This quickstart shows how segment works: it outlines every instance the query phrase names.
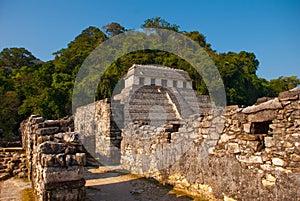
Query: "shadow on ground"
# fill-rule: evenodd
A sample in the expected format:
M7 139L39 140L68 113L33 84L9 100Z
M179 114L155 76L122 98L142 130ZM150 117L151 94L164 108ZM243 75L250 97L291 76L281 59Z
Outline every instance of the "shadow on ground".
M101 167L99 168L86 168L84 177L86 180L87 197L86 198L87 201L189 201L194 199L184 196L186 195L175 194L175 191L172 191L172 186L164 186L152 179L147 179L130 174L124 171L117 167Z

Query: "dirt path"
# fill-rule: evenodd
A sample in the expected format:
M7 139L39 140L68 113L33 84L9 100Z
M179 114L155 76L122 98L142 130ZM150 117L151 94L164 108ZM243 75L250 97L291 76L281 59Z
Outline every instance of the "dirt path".
M26 182L23 180L14 178L10 178L10 179L3 181L0 182L0 201L21 201L22 199L21 191L26 188L31 188L31 186L30 182Z
M193 199L187 197L183 195L177 195L173 193L170 187L166 187L159 184L153 180L148 180L134 175L128 174L121 170L116 167L101 167L98 169L87 169L85 177L86 181L87 193L86 201L189 201Z
M86 168L84 177L86 180L86 190L87 192L86 201L187 201L194 200L190 198L183 195L176 194L173 192L171 187L161 186L157 181L142 178L135 175L129 174L121 170L117 167L101 167L99 168ZM30 188L31 186L30 182L26 182L20 179L11 178L0 182L0 201L21 201L22 199L21 191L26 188Z

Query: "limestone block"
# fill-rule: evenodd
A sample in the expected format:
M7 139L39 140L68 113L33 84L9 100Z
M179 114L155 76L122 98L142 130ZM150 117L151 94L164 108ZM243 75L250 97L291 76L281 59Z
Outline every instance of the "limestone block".
M247 146L256 151L258 146L260 142L256 141L247 141Z
M279 99L284 101L289 100L296 100L300 97L297 96L300 94L300 88L295 88L293 89L288 91L282 92L279 94Z
M274 178L274 176L270 174L266 174L266 175L265 179L262 179L262 182L263 186L271 186L276 184L276 180L277 180L275 176Z
M30 120L32 123L39 123L44 121L44 118L36 115L31 115Z
M211 125L211 121L203 121L202 123L201 121L201 126L204 128L209 128Z
M48 127L46 128L41 128L37 129L36 133L42 135L51 135L57 133L59 131L59 127Z
M264 140L265 147L271 147L275 146L275 141L274 143L273 137L265 137Z
M271 182L265 179L262 179L262 182L263 186L270 186L275 185L275 182Z
M284 160L283 160L279 158L272 158L272 164L278 166L284 166L285 163Z
M236 156L237 158L240 162L249 163L256 163L261 164L263 163L262 158L261 156L249 156L251 157L247 156L238 155Z
M245 124L243 124L243 131L247 133L250 133L250 130L251 124L249 123Z
M281 103L279 102L278 98L277 98L270 100L266 102L259 104L260 105L255 105L247 107L246 108L241 111L246 114L255 113L259 111L266 110L270 110L281 109L282 107Z
M248 141L256 141L260 138L259 137L258 135L245 134L241 134L243 135L238 135L237 138L241 140Z
M83 166L70 166L66 168L56 167L46 167L41 170L42 171L42 175L45 183L63 182L66 181L73 181L78 180L83 178L83 174L84 168Z
M43 127L56 127L60 125L60 124L59 120L47 120L43 122Z
M220 134L214 131L209 134L209 139L216 140L218 140L220 138Z
M218 143L224 143L230 140L230 139L234 139L235 137L235 135L232 135L222 134Z
M229 153L234 153L232 154L240 153L240 149L238 144L236 143L228 143L228 148L227 148Z
M248 121L253 122L260 122L269 121L275 119L277 114L276 111L277 110L261 110L263 111L259 111L256 113L250 113L248 116Z
M59 143L48 141L46 141L39 145L38 150L39 151L42 153L47 154L56 154L63 153L65 150L66 149L66 145L63 143Z

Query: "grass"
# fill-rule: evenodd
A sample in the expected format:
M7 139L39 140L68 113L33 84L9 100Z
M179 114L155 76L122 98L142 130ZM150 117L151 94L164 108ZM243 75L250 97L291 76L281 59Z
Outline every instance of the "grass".
M33 189L31 188L26 188L21 191L22 197L22 201L35 201L34 192L33 194Z

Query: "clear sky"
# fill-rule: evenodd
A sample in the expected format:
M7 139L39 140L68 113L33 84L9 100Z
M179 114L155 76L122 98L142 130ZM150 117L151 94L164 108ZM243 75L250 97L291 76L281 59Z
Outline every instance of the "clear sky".
M171 23L179 25L181 30L188 31L197 30L206 36L207 40L217 52L226 52L231 51L238 52L243 50L255 53L260 62L259 69L257 73L259 77L263 77L269 80L281 76L295 75L300 77L300 0L205 0L187 0L173 1L155 0L148 1L138 0L107 0L103 1L81 0L47 0L43 1L33 0L0 0L0 49L7 47L24 47L30 51L37 57L44 61L53 59L52 53L66 47L81 31L91 25L101 28L102 26L116 21L128 29L138 29L145 19L159 16Z

